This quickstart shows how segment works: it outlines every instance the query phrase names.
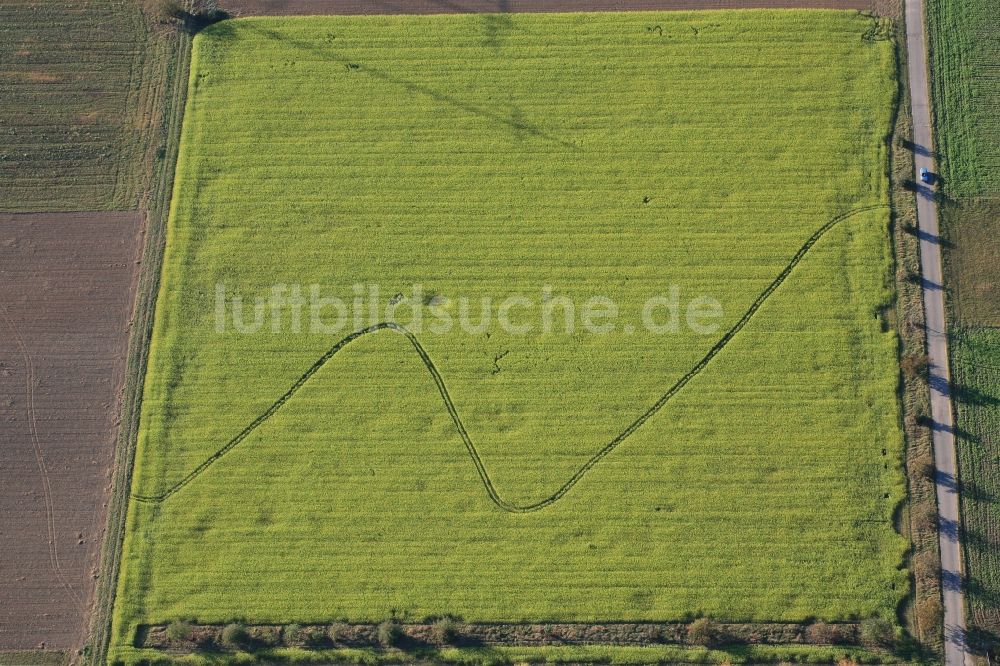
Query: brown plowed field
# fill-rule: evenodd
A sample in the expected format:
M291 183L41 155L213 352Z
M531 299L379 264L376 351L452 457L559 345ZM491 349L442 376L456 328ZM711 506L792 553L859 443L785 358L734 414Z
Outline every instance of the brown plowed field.
M681 10L739 8L819 8L873 10L879 0L219 0L220 7L235 16L268 15L361 15L384 14L439 14L509 12L514 13L537 12L612 11Z
M79 647L86 629L105 520L118 412L143 226L138 211L52 214L0 214L0 650Z

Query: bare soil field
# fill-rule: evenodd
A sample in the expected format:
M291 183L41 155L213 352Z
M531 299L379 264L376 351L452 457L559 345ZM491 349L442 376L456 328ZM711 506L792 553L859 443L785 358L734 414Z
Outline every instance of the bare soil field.
M235 16L268 15L349 15L404 14L506 13L604 11L688 10L738 8L821 8L867 10L877 11L880 0L220 0L219 7Z
M83 642L102 542L126 352L143 226L138 211L52 214L0 214L0 564L0 650L74 648Z

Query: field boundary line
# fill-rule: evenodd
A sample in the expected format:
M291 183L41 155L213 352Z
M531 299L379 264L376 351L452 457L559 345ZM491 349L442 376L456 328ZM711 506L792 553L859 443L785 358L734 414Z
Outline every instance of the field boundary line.
M829 231L841 222L864 212L889 208L888 204L876 204L856 208L836 216L815 232L800 248L788 264L758 297L744 314L710 349L701 360L679 379L649 408L590 458L565 482L551 495L535 503L518 505L503 498L497 490L479 453L462 420L438 369L414 333L396 322L382 322L356 331L343 338L316 360L312 366L273 404L221 448L163 493L155 495L132 494L132 499L144 503L161 503L180 491L237 446L279 410L334 356L351 343L363 337L387 330L401 334L409 341L431 375L455 427L463 442L491 501L502 510L512 513L530 513L553 505L563 497L596 465L663 408L665 404L679 392L712 361L746 325L769 298L776 291L815 244Z
M107 516L89 633L90 643L78 662L90 666L105 666L111 641L111 634L128 512L144 383L162 263L166 225L173 189L181 126L187 95L191 34L183 29L163 38L163 64L150 76L162 85L163 108L155 123L154 138L161 138L166 152L163 157L151 166L147 190L141 193L139 210L144 213L144 239L135 290L120 411L121 419L116 444ZM182 0L183 6L189 7L189 0ZM151 30L149 40L157 37Z

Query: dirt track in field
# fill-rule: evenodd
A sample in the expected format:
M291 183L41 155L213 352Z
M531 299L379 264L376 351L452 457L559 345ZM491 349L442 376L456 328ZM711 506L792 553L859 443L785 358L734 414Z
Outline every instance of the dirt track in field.
M267 15L364 15L387 14L438 14L508 12L513 13L604 11L687 10L738 8L817 8L875 10L880 0L220 0L219 7L236 16Z
M0 573L0 649L74 648L81 645L90 607L105 521L130 318L141 247L141 215L137 212L0 215Z

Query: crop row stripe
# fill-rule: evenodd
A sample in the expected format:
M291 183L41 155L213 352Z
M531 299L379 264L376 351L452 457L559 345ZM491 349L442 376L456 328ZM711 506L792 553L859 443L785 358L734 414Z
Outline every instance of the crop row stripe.
M459 414L438 369L415 335L405 327L395 322L382 322L354 332L339 341L319 358L281 397L233 438L174 485L159 495L131 495L137 502L160 503L177 493L204 472L214 463L241 443L255 430L272 416L317 372L340 351L357 339L385 330L394 331L406 337L431 375L456 429L463 441L491 501L502 510L513 513L529 513L543 509L555 503L568 493L592 468L635 432L708 365L745 326L774 292L778 289L808 252L828 231L841 222L858 214L889 207L885 205L872 205L853 209L832 219L813 234L800 248L788 264L758 297L743 315L706 354L703 358L666 391L654 404L589 459L556 491L540 501L525 505L517 505L503 498L497 490L478 451Z

